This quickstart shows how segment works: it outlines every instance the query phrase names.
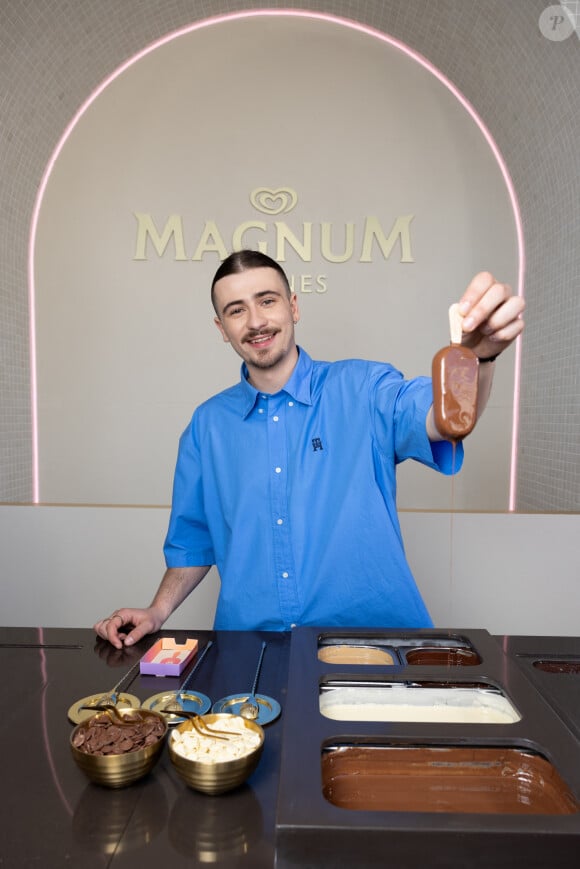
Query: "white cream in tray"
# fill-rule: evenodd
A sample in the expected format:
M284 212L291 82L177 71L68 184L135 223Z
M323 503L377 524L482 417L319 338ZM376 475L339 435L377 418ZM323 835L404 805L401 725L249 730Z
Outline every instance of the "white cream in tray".
M510 724L519 721L521 716L509 699L500 691L483 683L479 685L436 687L427 684L405 682L348 684L322 681L319 698L320 713L327 718L344 721L377 722L417 722Z

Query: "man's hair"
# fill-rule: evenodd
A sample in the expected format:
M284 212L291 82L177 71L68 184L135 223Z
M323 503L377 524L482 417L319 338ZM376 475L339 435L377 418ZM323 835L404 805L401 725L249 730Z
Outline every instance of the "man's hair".
M282 267L274 260L265 254L258 251L244 249L232 253L221 263L214 276L211 286L211 298L215 311L220 316L216 306L214 289L216 283L221 279L227 276L258 268L271 268L278 272L282 279L289 298L291 295L291 291L288 279Z

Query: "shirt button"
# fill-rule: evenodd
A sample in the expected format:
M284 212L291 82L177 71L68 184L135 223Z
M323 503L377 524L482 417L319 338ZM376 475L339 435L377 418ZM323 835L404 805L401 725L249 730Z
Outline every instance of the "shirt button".
M268 396L266 394L262 394L262 396L261 397L266 400L267 400Z
M273 416L273 421L277 422L278 420L279 422L279 417L277 416Z
M263 414L264 413L264 409L263 408L259 408L258 411L259 414Z
M290 407L294 406L294 402L293 401L289 401L288 404L289 408Z
M281 469L282 470L280 467L276 467L275 470L275 471L277 474L281 473Z
M288 572L283 572L282 574L282 578L288 578L289 575Z

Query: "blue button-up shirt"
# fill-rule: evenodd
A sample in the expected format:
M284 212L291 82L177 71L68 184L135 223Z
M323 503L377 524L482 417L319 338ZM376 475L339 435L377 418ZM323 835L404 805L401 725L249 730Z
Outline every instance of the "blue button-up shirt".
M169 528L164 550L168 568L216 564L222 581L215 621L216 629L286 630L296 625L371 627L427 627L432 623L406 561L396 508L396 465L408 457L448 474L461 467L463 450L446 442L430 443L424 424L433 397L430 378L407 380L389 364L357 360L315 362L302 350L290 381L276 394L260 393L248 383L244 365L240 382L200 405L180 440Z

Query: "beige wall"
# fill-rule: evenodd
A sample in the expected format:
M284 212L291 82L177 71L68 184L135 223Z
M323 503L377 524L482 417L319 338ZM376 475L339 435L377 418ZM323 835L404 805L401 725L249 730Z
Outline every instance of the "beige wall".
M484 628L495 634L578 635L577 544L580 527L580 517L509 514L454 514L410 511L401 513L402 526L410 564L437 627ZM147 606L156 589L163 569L160 545L166 530L168 510L163 508L44 507L0 506L0 548L4 578L2 624L10 626L89 626L118 606ZM213 570L166 624L168 628L198 629L211 628L220 581Z

